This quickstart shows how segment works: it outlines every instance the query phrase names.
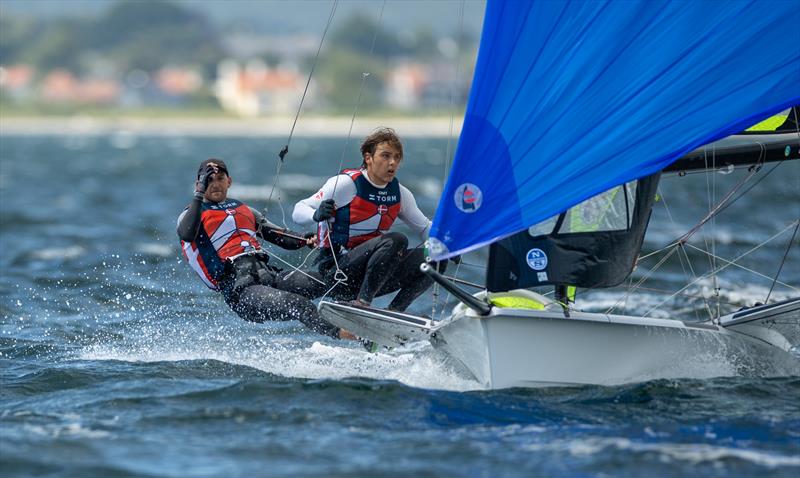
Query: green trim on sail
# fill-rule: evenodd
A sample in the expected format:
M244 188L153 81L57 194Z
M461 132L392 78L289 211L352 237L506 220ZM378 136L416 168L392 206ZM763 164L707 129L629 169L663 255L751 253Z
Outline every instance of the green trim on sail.
M758 131L774 131L778 129L783 123L785 123L789 115L789 110L768 118L745 130L749 132Z

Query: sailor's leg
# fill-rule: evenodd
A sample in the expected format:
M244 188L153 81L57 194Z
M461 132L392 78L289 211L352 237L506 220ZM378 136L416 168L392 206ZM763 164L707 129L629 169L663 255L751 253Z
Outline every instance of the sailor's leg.
M282 271L276 278L274 287L280 290L297 294L310 299L314 299L322 296L328 287L324 282L322 275L315 271L302 270Z
M377 241L372 246L364 264L364 277L357 298L367 303L371 303L382 287L391 277L396 266L407 246L408 241L405 235L395 232L390 232L367 242ZM359 248L354 248L353 252Z
M398 293L393 299L389 306L391 310L403 311L418 297L433 284L433 280L424 273L420 271L420 265L425 261L424 251L422 247L411 250L406 250L403 257L398 263L396 268L392 270L391 277L384 285L381 289L379 295L387 294L395 290L400 289ZM446 268L446 261L439 264L437 268L439 272L443 273Z
M339 328L328 323L320 317L314 304L308 299L297 294L262 285L253 285L241 291L236 302L229 302L233 310L243 319L254 322L298 320L310 329L318 333L334 337L339 337Z
M333 296L339 299L348 299L355 298L370 304L388 278L407 246L407 238L402 233L390 232L358 245L339 258L339 266L348 278L347 285L342 284L332 292ZM333 275L335 270L331 269L326 275L326 281L333 285Z

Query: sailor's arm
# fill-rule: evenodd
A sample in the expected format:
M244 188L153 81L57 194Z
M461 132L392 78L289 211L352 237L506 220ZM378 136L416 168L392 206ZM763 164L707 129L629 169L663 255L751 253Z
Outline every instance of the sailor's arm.
M279 226L266 219L260 212L253 208L248 206L255 217L257 226L257 232L258 236L284 249L293 250L299 249L305 246L313 247L314 246L307 240L315 235L313 233L304 234L295 232Z
M423 239L427 239L430 228L432 223L419 208L413 195L410 190L401 184L400 186L401 200L401 208L398 217L413 230Z
M295 223L303 225L312 225L318 222L314 217L315 211L316 213L323 201L333 199L336 207L343 207L350 203L355 195L356 190L355 185L348 175L344 174L329 178L319 191L313 195L296 203L293 211L292 218Z
M201 222L201 213L204 197L209 181L214 174L218 173L217 166L213 163L209 163L199 172L195 184L195 188L193 200L178 218L177 233L181 240L191 242L195 240L197 236Z
M201 222L200 218L201 214L202 199L198 197L195 197L186 209L181 214L178 218L177 225L177 234L182 241L191 242L195 240L197 236Z

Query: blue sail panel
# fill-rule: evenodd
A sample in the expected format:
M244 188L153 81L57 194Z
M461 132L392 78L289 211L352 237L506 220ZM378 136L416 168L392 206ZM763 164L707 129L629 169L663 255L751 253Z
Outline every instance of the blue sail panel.
M800 1L628 1L622 2L537 0L527 1L489 0L473 83L455 159L431 228L432 256L441 259L489 244L548 218L614 186L658 171L696 147L742 130L767 117L800 102Z

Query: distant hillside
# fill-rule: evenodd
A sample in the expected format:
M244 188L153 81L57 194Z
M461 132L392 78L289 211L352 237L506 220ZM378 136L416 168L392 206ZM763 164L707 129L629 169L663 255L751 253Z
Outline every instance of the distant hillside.
M325 0L176 0L181 3L204 14L222 30L242 30L254 32L275 34L295 32L320 34L325 25L333 2ZM445 35L452 35L459 31L460 18L459 11L464 6L463 27L465 34L477 36L480 31L485 4L483 0L387 0L383 16L384 27L400 31L413 31L423 28L429 28L433 31ZM38 17L56 17L60 16L87 17L101 15L117 0L1 0L0 5L0 14L20 14ZM336 19L341 20L357 13L378 16L383 2L375 0L340 0L337 8Z

